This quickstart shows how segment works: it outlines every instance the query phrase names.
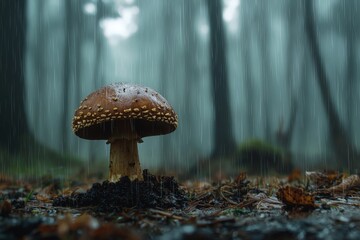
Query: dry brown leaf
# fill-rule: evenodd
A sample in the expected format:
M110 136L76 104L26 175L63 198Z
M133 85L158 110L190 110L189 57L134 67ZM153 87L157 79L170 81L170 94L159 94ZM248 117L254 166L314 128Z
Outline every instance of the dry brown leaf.
M53 234L57 229L57 225L51 224L41 224L38 228L38 230L42 235Z
M76 232L77 230L81 230L90 231L98 228L100 224L98 220L86 213L74 219L74 217L69 214L65 215L66 216L62 219L58 220L57 227L57 232L59 236L65 236L71 232Z
M328 188L326 191L333 193L345 193L350 190L354 188L359 187L360 189L360 177L357 175L352 175L344 179L343 180L341 183L335 186Z
M301 171L298 169L294 169L290 174L288 177L288 182L300 181L301 179Z
M0 173L0 189L5 189L11 185L13 184L13 179L6 175Z
M36 195L36 199L42 202L46 203L50 203L52 201L51 198L52 198L51 196L46 194L41 193Z
M49 202L57 195L57 192L55 188L54 184L52 184L40 190L36 195L36 199L40 201L48 203Z
M61 191L61 195L64 196L69 196L75 194L87 193L86 192L87 190L91 188L91 186L89 185L82 185L84 186L79 186L68 188L66 188Z
M316 172L311 172L307 171L305 174L308 179L309 179L311 183L315 185L315 187L320 188L328 188L332 186L336 185L340 183L343 176L343 175L336 171Z
M242 172L240 173L239 174L235 179L235 183L238 185L240 185L246 180L247 176L246 172Z
M74 189L70 188L66 188L62 190L60 194L62 195L60 196L70 196L72 193L73 195Z
M290 207L299 207L314 208L316 207L313 196L305 192L304 191L303 189L290 186L287 186L280 188L277 193L277 197L286 205Z
M11 203L7 200L2 200L4 201L0 201L0 216L7 216L11 213L12 209L12 207Z
M2 173L0 173L0 190L2 190L12 188L16 188L21 186L25 188L28 184L15 179Z
M138 235L128 228L120 228L115 225L116 224L110 223L106 223L101 226L95 230L91 231L89 235L90 239L96 239L100 240L105 239L124 239L135 240L139 240L141 239Z
M83 228L90 229L95 229L99 227L99 223L97 219L86 213L76 218L70 225L70 229L72 230L85 229Z
M69 233L70 229L70 224L71 224L73 220L71 214L66 214L63 219L58 220L57 225L57 234L60 236L64 236Z

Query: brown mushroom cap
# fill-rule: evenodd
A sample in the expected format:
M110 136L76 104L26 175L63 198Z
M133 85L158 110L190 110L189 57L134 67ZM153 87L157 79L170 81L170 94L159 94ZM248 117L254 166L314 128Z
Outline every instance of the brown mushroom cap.
M92 93L83 100L80 106L75 112L73 120L73 130L76 135L84 139L97 140L105 140L110 138L115 134L128 134L129 131L136 132L138 138L149 136L166 134L172 132L177 128L178 120L176 114L164 97L152 89L133 84L115 83L104 87Z

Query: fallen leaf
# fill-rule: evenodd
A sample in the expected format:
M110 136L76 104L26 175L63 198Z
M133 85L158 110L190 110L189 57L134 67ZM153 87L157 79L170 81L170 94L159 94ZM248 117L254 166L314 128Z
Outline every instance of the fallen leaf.
M343 175L339 173L336 171L316 172L311 172L307 171L305 174L307 178L310 182L312 184L317 188L318 188L322 189L331 187L340 183L342 179Z
M128 228L120 228L115 225L116 224L111 223L108 223L104 224L98 228L90 232L89 237L92 239L100 239L98 240L107 239L122 239L137 240L141 240L140 236Z
M352 175L348 177L344 179L343 179L341 183L335 186L328 188L326 191L333 193L345 193L350 190L357 187L360 188L360 177L357 175Z
M1 173L0 174L0 190L8 188L13 185L17 183L10 177Z
M69 213L67 216L66 214L64 218L59 220L57 226L57 231L60 236L65 236L71 232L75 232L78 230L84 230L88 231L93 230L99 227L99 221L95 218L90 215L85 213L80 216L76 218L72 217Z
M287 186L280 188L277 193L277 196L286 206L291 207L299 207L314 208L316 207L313 196L305 192L304 191L303 189L290 186Z
M70 229L72 230L85 229L83 228L90 229L95 229L99 227L99 223L97 219L88 214L83 214L75 219L70 225Z
M36 199L43 202L51 202L52 200L57 194L54 184L52 184L40 190L36 195Z
M43 235L53 234L55 233L57 229L57 225L53 224L41 224L38 228L39 233Z
M12 207L11 203L7 200L4 200L0 202L0 216L7 216L11 213Z
M294 169L290 174L288 177L288 182L300 181L301 179L301 171L298 169Z
M235 181L238 186L243 184L247 177L246 172L243 172L239 173L235 179Z

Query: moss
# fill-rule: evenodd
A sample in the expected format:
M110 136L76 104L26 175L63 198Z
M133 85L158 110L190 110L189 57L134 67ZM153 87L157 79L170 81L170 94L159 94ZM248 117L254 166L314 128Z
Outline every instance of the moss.
M282 149L276 146L262 140L258 139L250 139L240 144L239 148L239 152L249 150L255 150L260 151L266 153L280 154L280 156L283 152Z
M272 172L283 173L289 172L292 168L292 164L285 157L285 152L281 148L259 139L251 139L244 142L238 147L237 158L243 168L244 167L249 173L264 174L268 174Z

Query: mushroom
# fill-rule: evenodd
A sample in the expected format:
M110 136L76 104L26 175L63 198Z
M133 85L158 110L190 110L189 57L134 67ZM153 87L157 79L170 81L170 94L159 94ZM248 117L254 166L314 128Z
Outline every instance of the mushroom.
M90 94L81 102L79 107L75 112L72 125L73 131L78 137L91 140L106 140L110 145L109 181L113 182L117 181L123 176L127 176L132 180L143 180L139 159L137 143L141 143L143 137L167 134L177 129L178 121L177 115L165 98L154 90L147 87L132 84L120 83L115 83L104 87Z

